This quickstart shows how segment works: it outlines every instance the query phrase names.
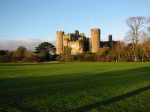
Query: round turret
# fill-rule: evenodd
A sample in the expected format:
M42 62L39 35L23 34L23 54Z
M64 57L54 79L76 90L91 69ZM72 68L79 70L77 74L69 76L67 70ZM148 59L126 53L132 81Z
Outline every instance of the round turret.
M57 31L56 34L56 54L61 54L63 51L63 38L64 32L62 31Z
M98 51L100 47L100 29L96 29L98 28L94 29L91 29L91 51L94 53L98 52Z

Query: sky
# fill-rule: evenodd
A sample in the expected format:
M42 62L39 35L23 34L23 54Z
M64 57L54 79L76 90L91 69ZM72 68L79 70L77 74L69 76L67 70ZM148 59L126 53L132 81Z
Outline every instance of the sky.
M112 34L114 40L123 40L125 36L128 29L126 23L126 18L136 16L141 16L150 17L150 0L0 0L0 40L27 40L32 39L51 40L55 40L56 34L55 36L57 30L63 30L67 33L72 32L77 29L81 32L85 32L85 35L90 36L90 29L95 28L101 28L101 40L107 40L108 34Z

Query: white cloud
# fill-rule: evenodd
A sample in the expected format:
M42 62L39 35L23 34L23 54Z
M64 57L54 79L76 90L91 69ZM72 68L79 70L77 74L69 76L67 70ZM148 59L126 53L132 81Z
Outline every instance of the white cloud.
M30 50L34 50L36 46L42 42L43 42L45 41L44 40L36 39L29 39L27 40L0 40L0 50L13 50L17 49L18 46L23 46ZM55 41L45 40L47 43L48 42L49 42L55 45Z

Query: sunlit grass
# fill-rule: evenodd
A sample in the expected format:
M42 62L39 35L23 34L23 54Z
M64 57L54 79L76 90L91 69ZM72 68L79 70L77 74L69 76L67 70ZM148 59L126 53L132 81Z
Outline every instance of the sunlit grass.
M6 110L10 112L47 112L76 111L101 112L105 111L108 112L112 111L113 112L126 112L141 111L145 112L150 110L150 90L148 89L132 96L121 99L119 101L109 102L108 104L91 106L97 103L109 100L109 99L129 93L138 89L150 86L150 63L109 63L87 62L80 63L77 62L73 63L43 64L1 64L0 67L0 110Z

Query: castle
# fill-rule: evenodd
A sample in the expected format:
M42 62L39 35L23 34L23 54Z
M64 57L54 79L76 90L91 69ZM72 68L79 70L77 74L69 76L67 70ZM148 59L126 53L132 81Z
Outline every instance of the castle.
M96 29L91 29L91 36L90 38L85 36L83 33L79 33L78 29L77 31L76 29L75 33L70 33L66 34L62 31L57 31L56 34L56 54L60 55L61 54L63 53L64 49L69 47L70 49L71 47L71 54L74 55L86 52L97 53L101 47L108 46L106 47L111 47L118 41L113 41L112 39L112 35L109 35L108 37L108 41L102 41L100 40L101 30L98 28L94 28Z

